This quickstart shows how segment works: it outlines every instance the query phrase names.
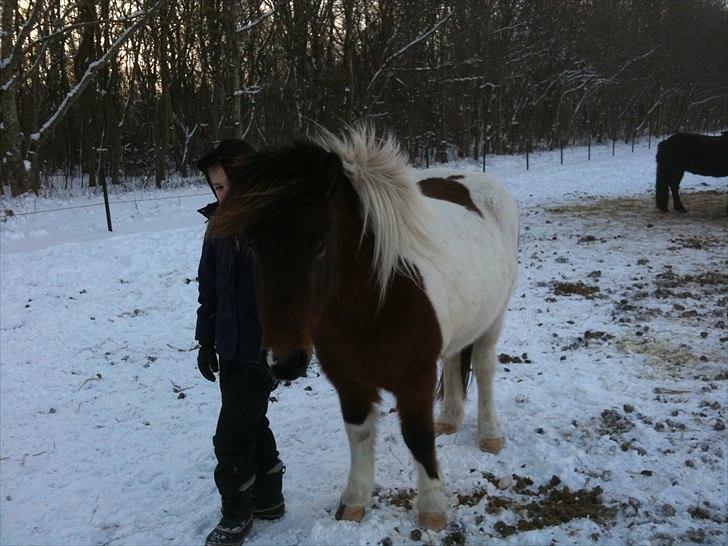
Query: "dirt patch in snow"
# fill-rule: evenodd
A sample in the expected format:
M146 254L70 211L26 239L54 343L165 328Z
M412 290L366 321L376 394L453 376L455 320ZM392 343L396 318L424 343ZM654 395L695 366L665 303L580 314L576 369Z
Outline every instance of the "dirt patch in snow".
M687 223L703 222L708 223L727 222L726 206L728 202L728 192L717 190L684 192L680 193L688 212L684 214L674 212L662 213L655 208L654 196L608 198L592 200L579 204L562 205L547 209L548 212L559 214L574 214L578 215L595 214L612 218L617 215L626 215L637 214L645 218L650 217L657 219L668 219L672 222Z
M556 526L578 519L588 519L604 527L610 526L613 518L617 511L617 507L605 505L602 498L602 490L599 486L589 489L572 490L567 486L561 486L561 479L555 476L537 488L532 487L534 483L530 478L513 474L504 486L505 479L498 480L492 475L484 474L484 477L500 489L510 489L519 496L489 495L485 504L485 513L493 515L502 515L506 512L516 515L515 522L513 517L496 520L493 528L503 538L517 533ZM486 496L484 488L471 493L458 493L458 505L475 506Z

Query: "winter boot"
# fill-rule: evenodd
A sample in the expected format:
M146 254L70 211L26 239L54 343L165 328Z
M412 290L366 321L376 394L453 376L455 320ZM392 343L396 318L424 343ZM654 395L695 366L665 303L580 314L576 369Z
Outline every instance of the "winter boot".
M252 528L253 520L253 494L255 475L230 496L222 496L222 518L216 527L206 538L205 546L238 546L242 544Z
M280 460L268 471L257 474L253 489L254 506L253 511L253 516L257 518L271 520L278 519L284 515L285 509L284 498L282 492L282 478L286 469L282 462Z

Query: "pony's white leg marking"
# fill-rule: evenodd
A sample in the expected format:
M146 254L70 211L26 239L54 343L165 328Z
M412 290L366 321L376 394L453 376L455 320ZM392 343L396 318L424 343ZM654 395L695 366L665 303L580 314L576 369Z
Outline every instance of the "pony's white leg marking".
M447 523L447 515L448 502L446 497L442 480L438 478L434 479L429 477L423 465L416 461L415 462L418 474L418 490L417 505L419 516L419 522L423 527L435 529L441 529L445 527Z
M477 436L479 447L484 451L495 453L499 452L502 447L503 441L496 411L493 390L493 381L497 364L497 356L495 350L495 344L501 332L503 320L502 314L487 333L475 342L473 348L472 362L477 383L478 393L478 414L477 423L478 429Z
M361 425L347 423L345 426L350 446L351 465L347 485L341 497L341 503L351 512L355 512L359 517L348 518L346 512L342 519L362 519L364 507L370 503L374 487L374 462L376 434L376 412L372 410Z
M461 377L460 368L460 355L459 353L444 360L443 369L443 385L444 393L442 402L440 408L440 412L435 422L435 434L450 434L456 431L462 423L463 417L463 408L464 394Z

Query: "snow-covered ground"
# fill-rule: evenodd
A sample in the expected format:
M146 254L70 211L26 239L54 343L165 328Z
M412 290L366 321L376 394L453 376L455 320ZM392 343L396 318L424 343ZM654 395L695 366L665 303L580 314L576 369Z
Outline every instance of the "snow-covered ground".
M401 436L391 397L382 402L376 462L378 493L361 524L335 521L333 516L348 468L348 448L335 392L313 364L308 377L276 390L269 414L285 464L286 517L278 522L256 522L248 544L483 544L629 543L639 544L726 543L728 519L726 407L728 403L728 227L726 181L687 175L682 185L688 215L659 214L653 210L654 150L640 144L632 154L627 146L594 148L589 162L584 148L567 150L561 167L558 152L534 154L527 172L524 157L490 157L488 168L510 187L523 208L520 279L498 349L503 361L496 378L496 397L507 444L498 455L485 454L476 448L474 391L468 399L466 423L457 434L438 438L438 455L452 504L448 531L416 533L416 513L410 506L415 470ZM219 405L218 386L203 379L196 369L193 336L197 289L195 278L204 224L195 209L211 199L187 195L204 192L203 183L173 190L115 195L113 199L174 198L112 205L114 233L107 233L102 206L22 216L18 213L99 202L99 196L68 199L4 199L1 206L17 214L0 222L0 544L200 544L218 518L218 500L212 478L214 463L211 441Z

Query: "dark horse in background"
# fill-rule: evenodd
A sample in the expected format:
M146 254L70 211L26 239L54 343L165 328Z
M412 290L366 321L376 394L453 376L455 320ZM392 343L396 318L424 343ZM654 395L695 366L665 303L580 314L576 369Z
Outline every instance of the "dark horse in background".
M497 360L495 346L517 275L518 206L500 183L483 174L446 169L415 171L392 138L376 138L370 126L347 130L341 137L326 133L314 140L260 151L224 167L231 181L230 194L211 219L209 236L227 236L241 232L254 259L256 299L263 332L261 359L269 364L274 377L291 380L304 375L314 347L320 366L337 391L350 447L351 463L347 484L341 496L336 518L360 522L373 497L377 404L382 388L396 397L403 439L415 459L418 477L418 509L420 526L442 529L446 524L448 503L436 457L435 433L453 433L462 422L464 393L472 365L478 388L477 442L482 451L498 452L503 441L495 410L493 383ZM443 358L444 400L436 424L433 420L437 362Z
M678 192L680 183L685 172L706 176L719 177L728 176L728 132L723 132L721 136L711 136L683 133L678 133L659 143L656 158L657 163L656 182L656 206L660 211L667 212L668 208L669 192L672 191L674 211L685 213L687 209L683 206Z

